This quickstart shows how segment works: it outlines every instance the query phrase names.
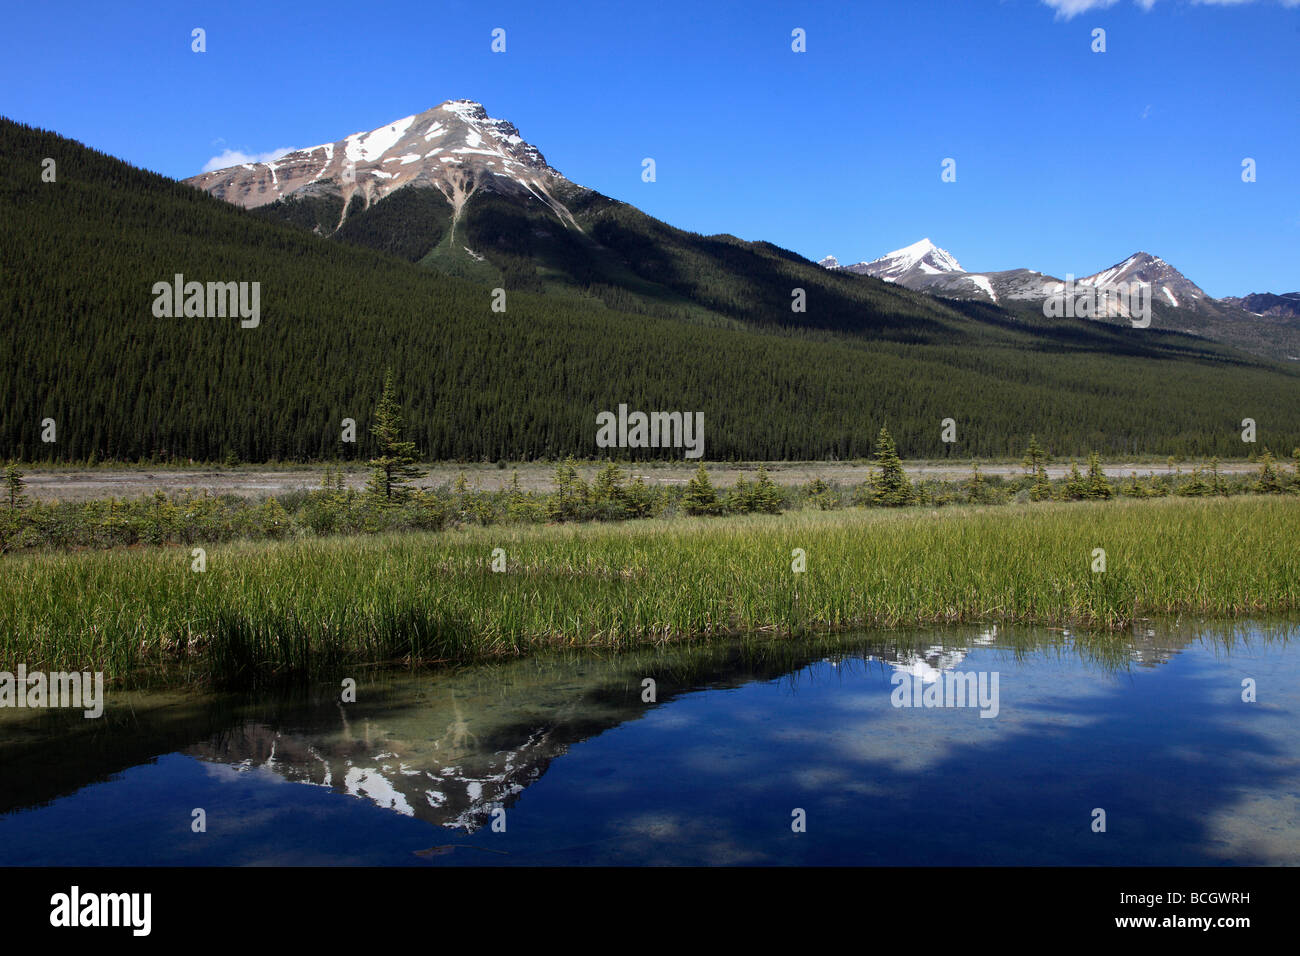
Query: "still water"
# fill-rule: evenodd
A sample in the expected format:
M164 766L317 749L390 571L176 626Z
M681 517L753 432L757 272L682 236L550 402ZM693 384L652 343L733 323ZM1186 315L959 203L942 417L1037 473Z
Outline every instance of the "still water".
M1104 638L1054 630L976 628L809 639L759 639L601 654L556 654L442 671L357 674L356 702L340 702L341 679L258 695L113 691L98 721L63 712L0 711L0 865L362 864L412 866L591 864L1188 865L1300 864L1300 623L1244 626L1172 625Z

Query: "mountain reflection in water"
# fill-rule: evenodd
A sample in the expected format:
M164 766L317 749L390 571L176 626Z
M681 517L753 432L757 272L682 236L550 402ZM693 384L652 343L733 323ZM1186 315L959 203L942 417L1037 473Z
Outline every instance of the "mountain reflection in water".
M624 757L679 767L690 749L705 749L703 760L679 781L683 795L707 786L712 773L723 783L732 761L752 762L762 780L783 776L791 793L778 809L788 830L789 808L811 803L808 782L824 778L831 804L849 814L854 793L874 805L891 794L880 767L903 778L950 746L986 746L992 733L1059 733L1061 717L1101 688L1117 689L1193 650L1204 668L1269 649L1296 672L1293 625L1241 628L1141 628L1128 635L1082 637L1058 630L987 628L809 639L752 638L716 644L648 648L613 654L561 653L446 670L359 675L356 702L341 703L337 681L253 696L110 690L105 716L97 721L74 720L69 714L0 712L0 822L0 846L14 846L5 834L102 786L109 789L142 765L184 758L220 770L207 784L218 807L231 775L281 780L357 799L381 811L439 828L409 847L404 863L448 860L456 838L476 837L480 850L501 846L484 838L496 807L513 816L520 797L561 764L584 778L565 782L575 793L607 791L618 797L583 812L599 816L600 807L638 819L652 838L671 844L681 821L654 827L664 796L612 787L613 764L591 768L565 754L615 728L655 721ZM958 670L1001 671L1002 714L984 722L975 714L900 714L889 705L892 676L899 672L927 686ZM750 854L743 825L726 853L703 862L774 862L769 836ZM897 858L838 856L830 845L807 862L952 862L901 848ZM1298 831L1292 818L1282 837L1256 841L1259 857L1283 863ZM610 854L591 849L576 862L641 862L629 844ZM748 738L740 719L758 722L772 734L771 764L763 763L763 741ZM870 733L846 738L844 729L864 714L874 715ZM306 799L304 791L275 791L274 806L284 808ZM701 862L662 848L646 860ZM717 794L699 796L704 816L719 812ZM655 681L655 701L642 701L646 677ZM1050 759L1050 748L1035 747L1024 760ZM585 831L593 823L574 810L573 825ZM1285 757L1290 773L1300 773L1294 749ZM3 863L76 862L69 860L3 859ZM746 695L761 687L776 688L758 701ZM845 767L866 761L871 773L852 773ZM1162 743L1160 726L1152 726L1152 747ZM236 862L218 854L194 862ZM476 853L470 862L506 862ZM547 845L560 846L566 839L553 832ZM825 825L811 809L812 826ZM1203 846L1191 858L1206 861ZM1238 693L1234 676L1225 691ZM939 815L961 809L933 807ZM1250 672L1263 683L1272 675Z

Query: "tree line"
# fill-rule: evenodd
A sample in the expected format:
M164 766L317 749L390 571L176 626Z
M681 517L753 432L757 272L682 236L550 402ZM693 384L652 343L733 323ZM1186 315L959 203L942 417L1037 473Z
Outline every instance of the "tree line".
M507 311L492 312L490 288L421 268L399 256L323 239L296 225L272 222L44 131L0 120L0 431L0 457L32 462L360 462L377 454L371 414L390 367L393 393L406 410L406 436L423 460L551 460L595 457L596 414L619 406L700 411L705 415L705 456L713 460L851 460L871 457L879 429L887 423L905 457L1007 457L1035 432L1064 454L1243 456L1240 421L1258 419L1261 442L1285 449L1300 443L1300 377L1292 370L1187 345L1136 344L1112 328L1057 334L973 310L966 318L945 307L861 299L843 276L808 291L838 318L822 327L768 321L789 307L789 283L815 280L781 252L725 237L663 238L673 249L639 267L665 266L674 299L649 300L628 283L620 312L593 296L507 290ZM153 318L150 289L178 272L200 281L260 281L262 324L247 330L229 318ZM626 257L659 239L658 225L602 232ZM672 449L626 450L629 460L674 456ZM58 161L56 182L40 180L42 157ZM612 220L634 215L616 207L582 214ZM941 422L956 420L957 442L941 441ZM769 262L747 287L743 271ZM356 442L345 441L345 419L355 422Z

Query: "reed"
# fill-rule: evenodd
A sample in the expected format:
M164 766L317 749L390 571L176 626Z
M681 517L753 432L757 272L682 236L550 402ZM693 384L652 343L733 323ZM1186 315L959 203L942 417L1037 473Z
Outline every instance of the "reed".
M438 532L218 544L208 548L206 572L193 572L188 548L157 547L97 552L20 554L0 557L0 669L96 669L118 678L145 668L171 668L188 678L239 681L267 675L319 671L351 663L461 661L557 646L620 646L755 631L794 634L845 629L987 622L1050 624L1119 629L1146 618L1264 616L1300 609L1300 563L1295 550L1300 501L1285 496L1199 500L1172 499L882 510L801 511L730 518L653 519L615 524L502 525ZM807 572L792 572L792 550L806 551ZM1096 547L1106 550L1106 572L1092 571ZM492 572L495 548L506 551L506 571Z

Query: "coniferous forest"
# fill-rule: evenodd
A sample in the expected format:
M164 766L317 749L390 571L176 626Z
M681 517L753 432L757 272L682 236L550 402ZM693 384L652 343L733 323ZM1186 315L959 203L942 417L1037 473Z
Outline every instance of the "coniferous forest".
M254 214L46 131L5 121L0 122L0 315L0 457L31 461L280 461L364 459L374 454L370 420L390 366L410 439L423 459L525 459L597 456L595 414L618 408L703 411L707 459L850 459L870 456L880 427L888 426L903 457L1017 456L1034 433L1062 456L1143 454L1238 457L1261 446L1283 451L1300 444L1300 375L1291 369L1184 336L1132 331L1079 320L1046 321L985 306L942 302L861 276L832 273L769 244L683 233L613 200L588 199L580 211L600 252L581 269L561 259L540 271L527 248L503 250L491 275L454 277L429 266L441 227L433 216L426 236L389 236L386 249L367 248L385 231L358 215L338 241L312 234L310 209L296 223L283 209ZM179 273L189 280L261 283L260 324L243 329L238 318L156 318L152 288ZM473 225L479 242L515 233L508 210L485 205ZM1242 445L1245 418L1258 422L1259 446ZM791 312L791 289L805 289L807 312ZM680 457L671 448L631 451L631 457ZM941 421L956 421L957 442L940 442ZM57 180L41 181L45 158L56 160ZM497 285L506 289L506 311L491 310ZM342 440L345 418L355 421L355 444Z

